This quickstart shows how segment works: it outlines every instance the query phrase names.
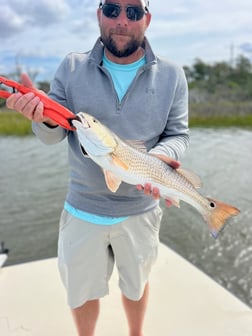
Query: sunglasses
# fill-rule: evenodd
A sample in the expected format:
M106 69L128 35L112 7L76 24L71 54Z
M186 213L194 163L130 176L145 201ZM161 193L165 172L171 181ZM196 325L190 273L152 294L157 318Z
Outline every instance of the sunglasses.
M100 7L103 13L103 15L107 17L108 18L113 19L117 18L120 14L122 10L122 6L118 4L111 4L107 3L103 5L100 5ZM131 6L133 5L124 7L125 9L128 20L134 21L138 21L141 20L146 12L146 11L143 7L139 6Z

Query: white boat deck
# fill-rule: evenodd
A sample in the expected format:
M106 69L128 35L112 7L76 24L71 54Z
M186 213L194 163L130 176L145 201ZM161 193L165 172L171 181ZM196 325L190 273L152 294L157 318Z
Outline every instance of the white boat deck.
M252 336L252 310L200 271L161 243L159 259L153 270L150 282L151 286L150 300L145 323L145 336ZM72 336L77 335L72 320L71 314L67 307L64 289L60 281L57 268L57 260L53 258L9 267L0 268L0 336ZM97 336L128 336L126 319L121 305L120 292L117 286L117 275L114 271L110 285L110 295L101 300L101 312L97 329Z
M8 255L4 253L0 253L0 268L3 266L6 261L8 257Z

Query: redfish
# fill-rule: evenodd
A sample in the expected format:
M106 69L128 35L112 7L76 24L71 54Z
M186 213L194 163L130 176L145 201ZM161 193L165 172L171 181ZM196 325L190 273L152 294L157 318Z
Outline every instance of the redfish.
M158 188L162 197L171 201L173 205L180 207L180 200L184 201L192 206L201 214L208 225L212 236L216 238L228 219L239 214L239 209L221 201L203 196L197 190L201 185L200 178L195 174L184 169L175 169L163 162L163 161L141 149L129 142L122 139L114 133L108 128L92 116L83 112L78 112L76 120L72 121L77 133L79 141L81 145L91 159L103 169L106 184L111 192L116 192L122 181L134 185L150 183L154 187Z

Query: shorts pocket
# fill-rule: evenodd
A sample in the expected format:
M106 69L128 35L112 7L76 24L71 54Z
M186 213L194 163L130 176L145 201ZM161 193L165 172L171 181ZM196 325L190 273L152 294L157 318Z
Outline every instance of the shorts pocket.
M59 225L59 231L63 231L68 225L70 223L71 217L70 217L68 212L64 209L63 209L61 213Z
M146 214L146 220L145 224L153 230L157 232L159 232L160 228L161 220L162 220L163 212L162 210L159 206L157 207Z

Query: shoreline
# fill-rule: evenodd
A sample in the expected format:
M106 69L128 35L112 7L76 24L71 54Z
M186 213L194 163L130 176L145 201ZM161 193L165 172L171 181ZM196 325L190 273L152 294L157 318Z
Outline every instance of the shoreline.
M201 127L206 128L227 128L234 127L248 129L252 129L252 113L238 114L234 114L226 115L219 113L211 114L205 113L203 108L201 113L190 112L189 128ZM31 124L30 120L27 119L17 112L6 108L0 108L0 136L27 136L32 134Z

